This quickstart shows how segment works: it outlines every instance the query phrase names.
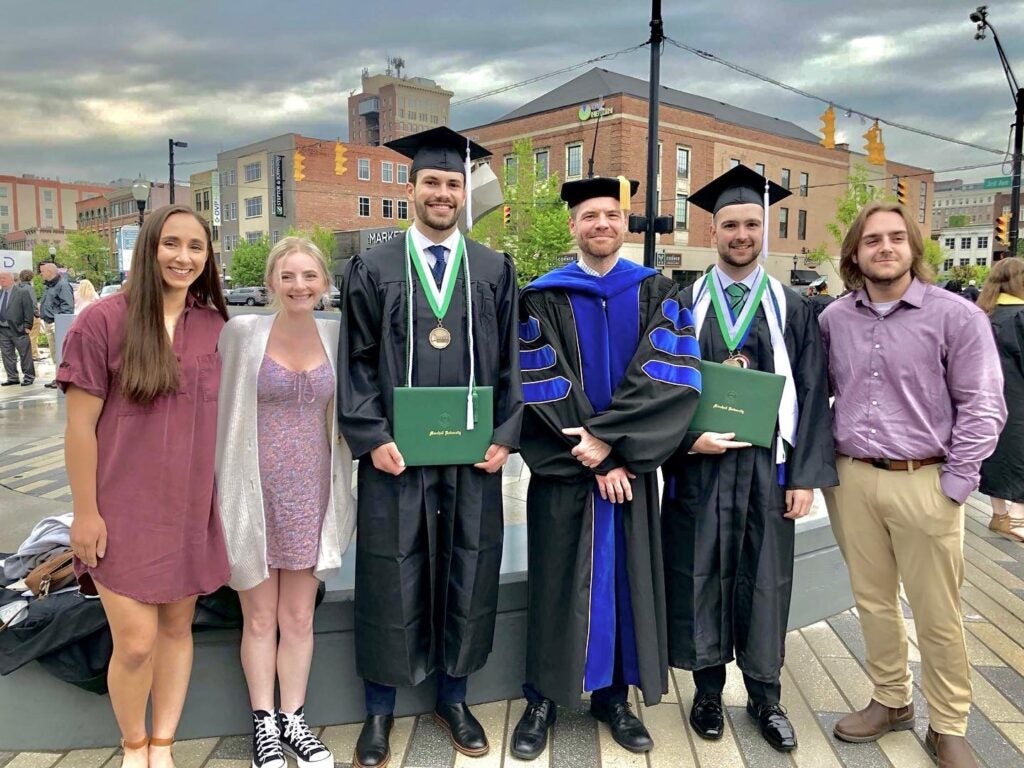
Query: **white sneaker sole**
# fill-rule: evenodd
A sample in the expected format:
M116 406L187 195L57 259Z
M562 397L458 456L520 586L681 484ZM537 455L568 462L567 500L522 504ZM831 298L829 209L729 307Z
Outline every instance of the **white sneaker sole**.
M326 755L314 761L307 761L302 758L286 744L282 742L282 748L286 755L291 756L296 762L298 768L322 768L325 766L334 766L333 754L328 750ZM264 768L268 768L266 765Z
M287 760L283 758L269 761L261 766L258 766L254 759L251 764L250 768L287 768Z

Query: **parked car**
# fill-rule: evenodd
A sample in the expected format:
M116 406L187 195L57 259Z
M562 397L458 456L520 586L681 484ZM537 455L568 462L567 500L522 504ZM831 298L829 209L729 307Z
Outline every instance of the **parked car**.
M116 294L121 290L121 286L117 284L103 286L100 292L100 298L105 297Z
M225 292L225 300L227 304L232 305L264 306L268 303L267 288L262 287L239 287L230 289Z

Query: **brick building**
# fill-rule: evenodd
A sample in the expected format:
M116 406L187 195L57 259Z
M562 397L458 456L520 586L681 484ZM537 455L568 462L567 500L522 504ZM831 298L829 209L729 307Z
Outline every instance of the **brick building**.
M657 248L663 256L666 273L685 282L715 260L710 241L710 214L688 204L688 195L737 163L743 163L791 190L794 194L771 209L769 272L786 281L792 269L803 268L802 254L823 244L837 261L838 249L825 226L834 219L837 199L843 195L848 173L864 157L845 149L824 149L815 135L790 122L662 86L661 92L659 136L660 159L657 183L658 212L675 216L675 232L658 237ZM488 124L462 131L492 151L492 166L499 179L512 159L513 141L531 138L539 169L566 180L586 177L592 152L595 175L622 175L642 181L631 211L643 215L647 198L646 179L648 82L597 67ZM870 176L886 179L897 172L918 181L910 186L910 208L925 212L918 219L925 237L930 235L931 170L890 163L885 169L870 165ZM634 261L642 261L642 235L628 235L623 254ZM827 264L817 269L824 274L833 274Z
M385 74L370 75L365 69L362 76L362 92L349 97L348 104L349 141L354 144L378 146L398 138L442 125L448 125L450 100L453 94L428 78L394 76L390 67Z
M106 193L114 187L86 182L68 182L37 177L33 175L13 176L0 175L0 235L19 232L19 239L27 231L59 233L76 230L77 226L76 205L78 201Z
M339 231L392 227L411 218L405 188L409 171L409 159L385 147L349 144L290 133L219 153L216 182L220 186L221 216L220 237L223 263L229 268L231 253L241 240L256 241L265 235L276 243L291 227L307 230L320 226ZM303 179L295 180L296 151L300 154ZM338 163L339 145L344 155Z

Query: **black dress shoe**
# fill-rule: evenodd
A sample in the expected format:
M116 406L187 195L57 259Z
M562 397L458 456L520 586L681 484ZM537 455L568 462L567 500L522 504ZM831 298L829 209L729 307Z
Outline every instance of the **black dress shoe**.
M547 745L549 729L553 726L556 720L557 708L554 702L548 699L544 699L538 703L529 703L514 730L510 746L510 751L513 756L525 760L532 760L536 758L543 752Z
M56 389L58 388L58 385L56 381L53 381L48 383L44 385L45 388Z
M1 383L0 382L0 386L10 386L19 385L21 381L15 380L7 380Z
M30 386L34 384L34 380L29 379L31 380L24 380L21 382L21 386Z
M591 706L591 713L596 719L609 725L612 737L622 747L632 752L641 753L649 751L654 747L653 740L645 726L631 711L631 705L627 702L618 702L607 705L599 705L592 701Z
M786 711L779 703L757 705L748 700L746 709L749 715L757 720L761 735L771 747L780 752L789 752L797 749L797 740L793 726L787 716Z
M353 761L355 768L384 768L388 763L391 756L389 742L389 735L393 726L394 720L393 715L368 715L365 721L356 744Z
M455 749L461 753L471 757L478 757L488 753L489 745L484 731L482 727L464 702L449 704L438 703L435 708L434 717L439 726L446 730Z
M724 733L724 714L722 704L722 698L720 694L696 692L689 717L689 721L697 735L706 740L720 740Z

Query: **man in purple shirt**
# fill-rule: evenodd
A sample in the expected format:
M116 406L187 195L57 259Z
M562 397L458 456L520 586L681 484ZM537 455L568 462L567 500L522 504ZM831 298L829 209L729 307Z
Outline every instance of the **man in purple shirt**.
M1006 416L999 360L987 316L967 300L931 285L919 229L900 204L873 202L862 210L842 243L840 272L850 293L827 307L820 319L834 395L834 426L840 487L823 489L835 535L847 563L866 645L867 665L875 690L867 708L842 718L833 729L836 737L847 742L872 742L887 732L913 728L914 718L905 626L898 598L902 578L915 620L923 667L922 686L931 713L926 745L943 766L977 766L965 736L971 700L971 688L959 598L963 574L964 500L978 486L980 463L993 452Z

